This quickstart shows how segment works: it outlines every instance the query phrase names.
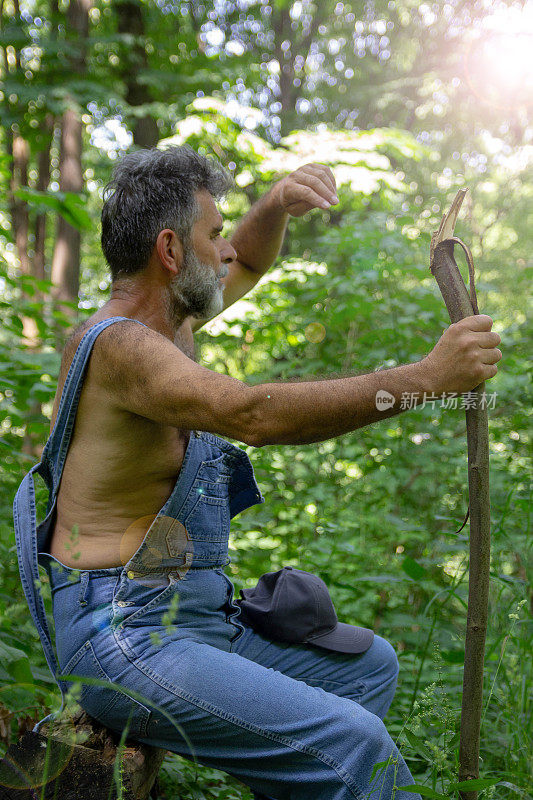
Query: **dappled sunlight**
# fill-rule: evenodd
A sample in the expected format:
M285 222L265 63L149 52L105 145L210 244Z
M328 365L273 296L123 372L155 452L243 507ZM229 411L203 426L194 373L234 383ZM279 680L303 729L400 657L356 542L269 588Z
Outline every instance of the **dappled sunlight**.
M514 109L533 105L533 3L529 1L521 8L509 6L503 3L497 4L485 17L465 56L465 64L467 79L472 90L481 102L502 109Z

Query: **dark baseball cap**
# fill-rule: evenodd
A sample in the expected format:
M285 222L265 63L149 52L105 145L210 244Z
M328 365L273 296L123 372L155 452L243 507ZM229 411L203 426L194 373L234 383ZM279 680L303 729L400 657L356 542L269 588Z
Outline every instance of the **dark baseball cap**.
M321 578L311 573L288 566L276 572L265 573L254 587L241 589L241 598L235 601L241 608L240 620L269 638L295 643L306 643L330 650L346 653L361 653L367 650L373 642L374 634L372 630L339 622L327 586Z

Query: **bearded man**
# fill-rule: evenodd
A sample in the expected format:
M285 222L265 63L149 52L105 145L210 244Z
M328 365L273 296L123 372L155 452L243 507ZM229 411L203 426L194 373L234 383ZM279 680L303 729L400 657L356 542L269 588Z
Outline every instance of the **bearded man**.
M321 164L307 164L277 182L248 212L229 241L221 235L223 220L216 203L232 186L224 168L186 147L140 150L122 158L105 195L102 217L102 248L112 273L111 298L74 333L65 347L49 437L40 462L25 478L15 500L14 512L23 586L52 671L65 695L69 673L101 680L82 686L80 702L88 713L113 730L127 729L130 738L160 747L231 774L252 788L256 796L287 800L345 800L356 797L413 800L413 795L396 788L414 782L383 722L397 683L398 661L389 642L334 621L331 631L321 623L333 609L325 589L298 570L274 587L265 580L267 596L286 600L282 615L274 603L267 624L292 627L292 640L266 635L240 619L241 608L233 600L233 585L226 575L230 518L263 500L246 452L223 437L256 447L277 444L298 445L330 439L401 412L401 394L466 392L496 374L500 353L490 317L478 314L448 327L431 352L421 361L365 375L308 382L276 382L253 386L201 366L195 361L194 332L249 291L277 258L289 218L338 203L333 172ZM39 590L37 562L48 570L52 591L57 659L53 649ZM36 526L33 484L35 471L45 479L50 493L46 519ZM309 619L296 612L298 592L312 588ZM395 402L385 409L376 407L376 394L384 390ZM124 687L124 693L108 687L109 681Z

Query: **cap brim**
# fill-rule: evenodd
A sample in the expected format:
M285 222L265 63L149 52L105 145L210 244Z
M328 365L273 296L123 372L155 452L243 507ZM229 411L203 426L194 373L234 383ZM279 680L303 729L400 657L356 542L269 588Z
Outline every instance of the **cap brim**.
M354 626L349 624L338 622L335 629L325 634L306 639L306 643L312 644L330 650L346 653L361 653L367 650L373 642L374 636L374 632L369 629Z

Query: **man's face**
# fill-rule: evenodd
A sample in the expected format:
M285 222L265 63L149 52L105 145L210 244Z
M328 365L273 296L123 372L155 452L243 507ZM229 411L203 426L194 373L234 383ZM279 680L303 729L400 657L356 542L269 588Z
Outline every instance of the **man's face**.
M205 190L201 190L195 195L201 209L200 216L193 226L190 244L185 244L182 266L180 272L171 282L171 289L180 313L197 318L211 318L222 311L224 286L221 280L229 273L226 265L236 258L236 251L221 235L223 220L210 193Z

